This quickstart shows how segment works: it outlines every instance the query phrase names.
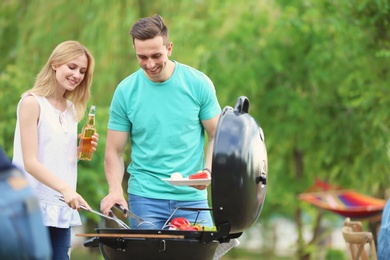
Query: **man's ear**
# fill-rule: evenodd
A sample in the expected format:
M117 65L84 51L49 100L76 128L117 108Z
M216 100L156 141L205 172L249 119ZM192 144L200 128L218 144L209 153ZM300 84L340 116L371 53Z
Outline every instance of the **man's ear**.
M172 53L173 43L172 42L168 45L167 49L168 51L167 55L168 54L169 57Z

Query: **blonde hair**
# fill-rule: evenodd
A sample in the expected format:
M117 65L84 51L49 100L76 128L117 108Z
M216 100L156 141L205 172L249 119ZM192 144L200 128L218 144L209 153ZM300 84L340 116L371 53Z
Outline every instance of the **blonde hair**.
M59 44L53 51L46 64L38 74L35 81L34 87L23 94L31 93L46 97L52 95L56 91L57 83L55 71L51 66L60 66L82 55L87 56L88 64L83 81L72 91L66 91L64 94L64 98L68 99L74 104L76 112L75 119L79 122L83 117L86 110L87 103L91 95L90 92L94 69L94 59L93 57L87 48L76 41L66 41Z

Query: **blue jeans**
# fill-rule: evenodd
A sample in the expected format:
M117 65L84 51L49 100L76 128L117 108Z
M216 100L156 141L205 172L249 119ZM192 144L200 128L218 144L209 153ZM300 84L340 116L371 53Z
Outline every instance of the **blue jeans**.
M10 170L10 173L0 173L0 250L0 259L11 259L15 260L24 259L50 259L51 253L48 230L43 224L41 213L38 202L29 186L23 183L23 177L15 170Z
M63 228L49 227L49 229L51 244L53 253L52 260L66 260L70 259L71 237L71 228Z
M386 260L390 259L390 200L388 200L382 214L382 219L377 241L377 254L378 260Z
M211 227L214 226L210 210L200 210L192 211L181 209L179 208L190 208L209 209L208 200L194 201L181 201L157 199L152 199L130 194L128 194L130 211L144 220L144 223L138 224L134 218L130 218L130 227L133 229L165 229L169 227L163 226L172 215L172 218L179 217L184 217L191 223L195 223L195 221L203 226Z

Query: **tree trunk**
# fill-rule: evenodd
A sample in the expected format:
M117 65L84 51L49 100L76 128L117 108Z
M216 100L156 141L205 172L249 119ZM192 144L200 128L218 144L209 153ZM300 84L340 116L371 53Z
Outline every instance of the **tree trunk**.
M306 245L303 236L302 212L300 207L298 203L297 209L296 207L295 217L298 235L298 248L297 253L298 259L303 260L309 260L310 258L310 253L306 252L305 251ZM296 149L295 149L293 153L295 164L295 174L298 185L299 184L303 178L303 158L304 156L302 152Z

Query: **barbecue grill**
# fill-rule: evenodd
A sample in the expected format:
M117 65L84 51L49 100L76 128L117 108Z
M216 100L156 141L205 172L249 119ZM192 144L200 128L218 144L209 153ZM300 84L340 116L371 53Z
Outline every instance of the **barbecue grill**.
M222 110L215 134L212 164L211 194L212 198L212 213L216 230L212 231L149 230L135 229L103 228L96 228L96 236L89 239L84 243L85 247L99 246L101 252L105 259L183 259L212 259L218 245L227 242L231 239L240 237L244 231L251 227L257 220L261 212L266 194L267 164L267 155L263 131L254 119L248 114L249 106L249 99L243 96L238 98L234 108L227 106Z

